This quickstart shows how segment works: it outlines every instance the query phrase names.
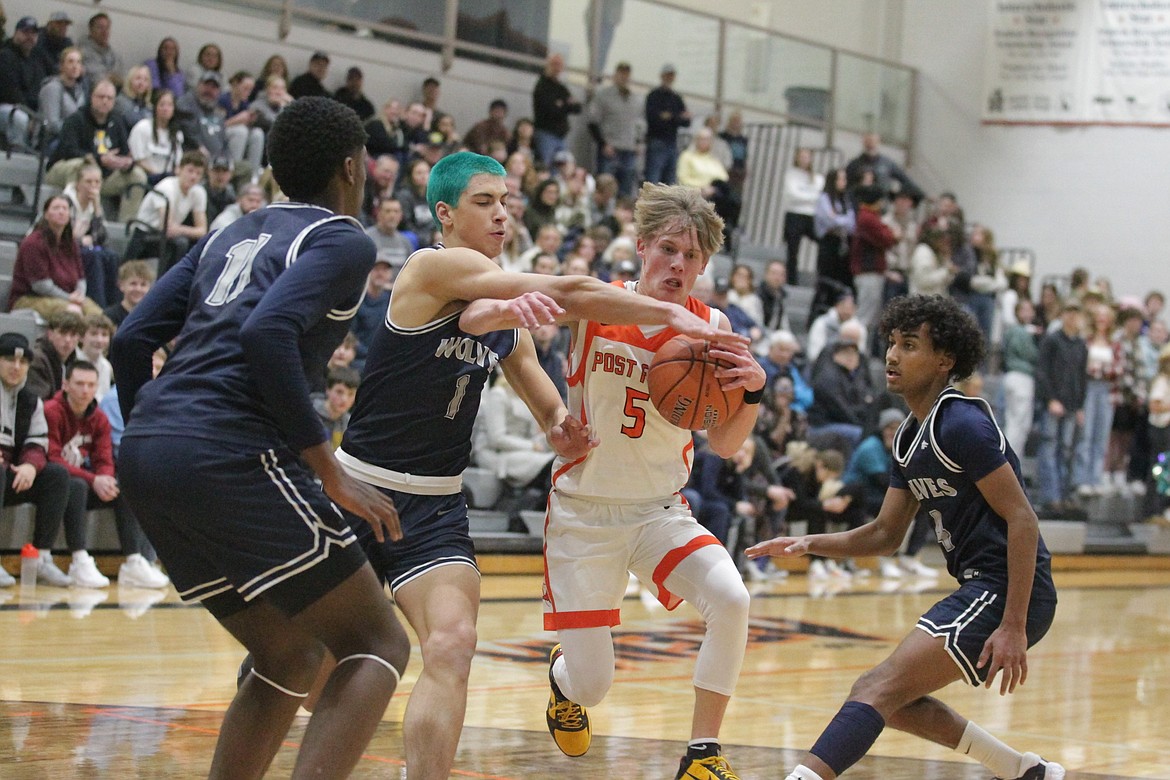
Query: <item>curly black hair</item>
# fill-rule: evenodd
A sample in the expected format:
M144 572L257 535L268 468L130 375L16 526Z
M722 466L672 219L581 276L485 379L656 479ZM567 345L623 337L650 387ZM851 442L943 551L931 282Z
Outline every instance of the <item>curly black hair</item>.
M969 377L982 362L985 352L985 343L982 331L975 318L952 298L939 295L924 295L916 294L894 298L884 310L879 327L883 338L887 338L894 329L904 334L917 332L922 325L927 324L933 348L953 357L954 363L949 376L955 382Z
M267 150L273 174L282 191L292 200L309 201L321 196L346 157L356 157L368 138L361 121L353 110L331 98L319 97L303 97L292 102L279 113L268 135Z

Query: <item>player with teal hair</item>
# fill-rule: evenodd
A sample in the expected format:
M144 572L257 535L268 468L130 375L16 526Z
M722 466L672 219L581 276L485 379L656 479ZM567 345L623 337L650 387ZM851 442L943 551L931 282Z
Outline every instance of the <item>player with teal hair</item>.
M565 458L581 457L597 444L589 428L570 416L557 390L540 365L528 328L567 318L671 326L688 335L728 344L747 355L746 340L722 332L680 306L636 295L587 276L553 276L505 272L491 259L501 252L506 233L508 191L502 166L490 157L462 151L439 160L428 180L428 202L444 241L410 255L397 276L384 322L370 342L361 386L337 457L350 475L377 488L397 506L403 539L385 544L355 525L363 549L420 640L422 668L405 710L402 730L410 780L445 780L450 775L465 714L467 682L475 649L480 583L460 478L470 459L472 428L488 376L498 365L546 433L550 448Z

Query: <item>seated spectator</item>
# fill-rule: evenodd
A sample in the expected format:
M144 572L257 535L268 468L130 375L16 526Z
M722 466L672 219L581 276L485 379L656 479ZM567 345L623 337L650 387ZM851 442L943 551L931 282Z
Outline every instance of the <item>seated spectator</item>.
M397 192L397 197L402 206L403 216L401 228L414 233L420 246L427 246L433 243L437 228L427 198L427 185L431 167L424 159L415 159L408 164L402 185Z
M684 492L687 501L691 504L696 520L708 530L726 547L733 527L736 522L736 509L738 504L746 499L741 476L736 467L738 458L724 460L706 446L697 443L694 450L694 461Z
M779 375L768 385L769 391L765 396L759 412L755 428L756 433L767 447L772 460L777 460L784 457L791 442L806 442L808 430L807 414L796 407L795 400L796 396L792 376Z
M17 21L11 37L0 48L0 132L6 132L10 144L28 145L30 141L28 134L30 115L19 106L36 110L39 105L39 94L41 85L51 74L54 63L48 62L38 50L34 52L39 34L39 28L35 17L25 16Z
M807 533L824 533L828 522L844 522L849 528L860 527L863 518L858 501L854 500L855 492L845 486L841 479L846 461L839 451L829 449L818 451L810 447L794 448L794 456L781 474L781 483L792 490L794 495L788 506L786 521L790 524L801 521L807 523ZM821 556L810 555L808 574L811 580L822 580L832 577L847 580L853 577L847 566Z
M194 90L203 74L209 71L217 73L223 78L223 59L222 52L219 46L213 43L207 43L200 48L195 62L185 68L184 73L184 79L188 91Z
M567 234L580 234L590 226L591 195L593 188L592 178L585 169L579 166L572 166L572 170L564 178L559 180L560 188L560 199L555 210L555 219L558 226Z
M89 362L95 366L98 376L95 398L100 402L111 389L113 381L113 369L107 356L115 325L103 314L100 313L86 316L84 320L85 331L75 352L76 359Z
M61 310L48 316L47 329L32 346L26 388L43 400L48 400L61 389L67 365L75 359L76 348L85 332L84 320L81 314L67 310Z
M402 267L408 257L416 248L413 242L397 229L404 215L401 203L395 197L388 197L381 200L378 210L375 224L365 230L366 234L374 241L377 251L377 258L388 263L395 272Z
M144 534L122 499L115 475L110 424L107 417L98 407L95 398L98 370L86 361L75 361L69 368L63 388L45 404L45 415L48 426L49 460L64 466L69 473L71 485L66 517L83 517L87 509L110 507L114 509L122 553L128 557L119 571L120 584L141 587L166 588L170 581L143 556L144 550L153 553ZM102 588L109 586L109 580L99 572L82 539L67 540L72 554L69 576L75 587Z
M364 95L363 90L364 75L361 69L357 67L351 67L347 70L345 83L335 91L333 96L335 100L351 108L363 122L372 118L376 112L370 100Z
M126 73L115 103L115 113L126 128L133 128L136 124L152 115L152 97L153 93L150 70L144 65L137 65L130 68ZM91 85L97 82L90 80Z
M265 205L263 189L257 184L248 183L241 187L236 202L229 205L216 216L209 226L209 231L216 231L231 224L238 219L259 209Z
M116 279L121 259L117 253L105 248L108 237L100 195L102 181L101 168L94 163L87 163L78 169L76 179L66 186L63 194L70 201L71 223L74 238L79 244L84 274L87 285L87 295L100 305L104 306L117 299Z
M531 330L534 344L540 364L558 391L563 401L567 399L567 383L566 376L570 336L569 331L554 324L546 324Z
M207 204L207 217L209 221L213 221L226 209L235 203L238 197L236 189L232 182L235 169L234 160L228 155L221 155L211 161L208 169L205 188L208 197Z
M88 105L66 118L59 135L58 145L49 158L50 167L45 177L46 183L63 189L69 182L75 179L77 170L89 156L98 162L103 172L102 196L120 200L119 221L128 221L135 212L142 196L140 189L127 190L134 184L144 188L147 181L146 173L135 165L129 148L127 131L119 117L114 114L115 88L112 82L104 79L91 87Z
M750 339L754 344L759 342L763 335L763 328L743 309L730 300L731 285L729 280L725 277L718 277L710 288L711 292L710 297L702 300L718 309L726 315L733 331Z
M388 198L397 200L396 191L400 168L397 158L390 154L383 154L375 159L366 181L361 218L368 226L376 223L381 203ZM400 212L404 208L399 201ZM401 216L398 224L402 223Z
M864 382L859 376L857 370L861 361L858 345L851 342L838 341L829 346L831 361L824 371L813 380L814 401L809 410L810 440L814 443L831 440L845 453L851 453L860 440L869 416L870 395Z
M99 409L105 413L110 425L113 455L116 463L118 457L121 439L125 430L125 423L118 400L118 388L115 384L99 403ZM164 347L155 351L152 356L152 378L157 377L168 356L168 350Z
M783 330L791 330L786 307L786 286L789 278L785 261L773 260L766 265L763 278L759 285L757 293L760 299L763 316L760 323L768 333Z
M121 296L121 301L105 308L102 313L117 327L142 299L153 284L156 278L155 272L148 263L141 260L132 260L122 264L119 270L117 286Z
M774 333L767 338L768 352L758 360L765 372L767 385L771 386L779 377L788 378L792 384L794 395L792 405L795 410L804 413L811 406L814 397L812 388L805 380L799 367L795 361L796 356L800 353L800 345L798 339L790 331L782 330Z
M57 75L47 79L40 87L38 101L41 116L49 136L54 137L59 133L65 118L80 109L84 104L87 92L85 85L81 51L75 47L68 47L60 53Z
M167 37L161 40L154 59L148 60L143 64L148 68L151 78L151 85L153 90L169 89L177 96L182 96L186 91L186 79L178 63L179 59L179 47L175 38Z
M307 71L295 77L289 85L289 91L293 98L310 96L331 97L323 82L327 75L330 59L328 55L320 50L311 55Z
M557 225L556 211L560 197L560 186L554 178L546 178L538 183L531 192L524 218L525 225L531 234L537 236L546 225ZM558 231L563 234L558 225Z
M405 159L407 147L406 136L400 121L401 103L395 99L385 101L378 116L368 119L364 124L367 134L366 150L369 157L375 159L383 155L391 155L400 163Z
M136 220L157 233L153 235L139 228L134 229L127 252L127 259L138 259L149 256L147 249L157 247L160 260L159 271L161 275L186 254L187 250L207 233L207 194L201 183L206 166L205 158L198 152L187 152L182 157L177 175L162 180L144 199Z
M82 53L86 80L92 83L112 76L116 78L122 75L125 68L122 57L110 44L111 21L106 12L97 12L88 21L88 34L79 41L78 46Z
M254 127L259 128L266 133L271 130L272 125L276 117L293 99L287 90L287 84L284 78L279 76L269 76L264 89L259 92L249 105L250 110L255 114Z
M258 97L267 87L271 79L280 78L286 86L291 77L291 73L285 59L281 55L275 54L267 58L258 75L251 100L256 101Z
M62 465L48 463L48 430L41 399L26 387L30 363L30 347L24 335L4 332L0 337L0 463L5 474L0 480L0 505L7 507L30 502L35 508L33 543L38 550L37 583L66 588L71 581L53 562L51 548L63 520L69 487L69 475ZM16 581L0 566L0 587L12 587Z
M176 112L175 95L166 88L155 93L153 97L153 114L141 120L131 127L128 142L131 155L136 165L146 173L148 183L155 184L165 177L174 173L182 154L184 138Z
M323 370L311 372L307 378L309 382L311 393L324 393L326 389L326 383L329 373L335 369L352 366L356 358L358 343L357 337L351 332L347 332L342 341L335 349Z
M208 161L227 155L236 163L235 172L237 179L250 179L251 175L257 168L251 162L262 154L263 138L250 132L252 128L240 123L228 125L227 112L219 102L223 86L221 77L217 72L207 71L194 90L179 98L176 105L184 135L184 149L188 151L199 150Z
M717 212L725 221L724 238L729 238L737 225L741 204L738 196L730 187L730 175L726 168L712 152L714 133L709 127L703 127L695 135L691 145L679 155L676 173L677 183L699 189L705 198L713 203ZM730 241L726 241L725 247L730 247Z
M560 275L560 263L558 259L555 255L544 253L546 254L538 254L533 260L532 273L547 275Z
M844 291L838 294L832 306L811 323L807 336L806 354L811 362L816 362L821 350L839 338L842 324L851 321L856 322L860 327L860 339L857 344L861 349L867 344L868 330L865 324L857 320L855 316L856 308L852 292Z
M79 312L98 313L102 308L86 296L86 282L79 247L73 236L69 200L61 195L51 197L45 201L42 216L19 245L8 303L9 309L32 309L43 317L48 317L55 312L67 309Z
M526 404L502 374L483 397L481 413L477 419L473 441L473 455L475 464L491 471L515 491L528 493L524 502L516 509L535 509L543 506L551 483L551 468L555 456L543 431Z
M254 78L246 71L236 71L228 81L228 90L220 95L219 102L226 113L224 125L230 157L236 161L245 161L249 164L251 171L260 171L265 149L266 131L257 120L257 114L251 107L249 97L254 86Z
M352 367L340 367L330 370L326 380L326 390L324 394L313 394L312 398L314 409L329 435L333 448L339 447L350 418L350 411L353 406L360 383L360 374Z
M362 300L350 326L350 333L357 338L356 351L353 367L360 371L363 367L368 350L377 332L384 327L388 312L392 282L397 269L393 266L389 257L379 253L367 278L367 285Z
M956 230L935 224L929 224L922 230L920 239L912 254L910 263L909 290L910 294L937 295L946 295L957 270L952 260L953 250L960 237L956 236Z
M728 300L740 308L756 323L762 327L764 317L763 302L756 292L754 278L754 273L750 265L738 263L733 266L730 277L730 288L728 292Z
M509 108L504 100L497 98L490 102L488 116L474 125L467 133L464 138L464 142L468 150L485 155L489 154L492 143L497 141L502 142L506 145L511 135L505 122Z

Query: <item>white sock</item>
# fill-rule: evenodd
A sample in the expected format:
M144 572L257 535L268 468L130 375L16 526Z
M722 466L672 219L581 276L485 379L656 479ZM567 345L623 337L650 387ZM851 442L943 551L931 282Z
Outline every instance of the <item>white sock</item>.
M1020 775L1019 771L1022 755L969 720L967 725L956 749L957 752L967 755L981 763L998 777L1007 778L1014 778Z
M824 780L821 776L812 770L802 765L798 765L788 776L785 780Z

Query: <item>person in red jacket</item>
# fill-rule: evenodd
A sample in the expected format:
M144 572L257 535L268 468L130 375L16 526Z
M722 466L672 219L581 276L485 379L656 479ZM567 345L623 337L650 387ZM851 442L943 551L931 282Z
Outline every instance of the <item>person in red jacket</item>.
M854 198L857 205L855 229L851 237L850 252L850 263L857 304L856 318L865 326L870 334L876 334L878 320L882 307L887 267L886 252L897 243L898 237L882 218L884 194L881 189L873 185L863 185L854 189ZM862 345L863 355L868 345Z
M168 587L169 579L151 564L143 553L153 556L153 550L137 522L122 499L116 478L110 422L95 400L98 378L97 368L88 361L78 360L69 365L62 390L45 403L44 410L48 431L50 462L62 464L68 471L73 489L83 484L86 490L70 489L66 517L80 517L87 509L110 507L114 508L120 544L126 559L118 573L121 585L154 588ZM85 548L84 539L70 541L73 559L68 573L74 585L93 588L107 587L110 581L98 571L93 559Z

